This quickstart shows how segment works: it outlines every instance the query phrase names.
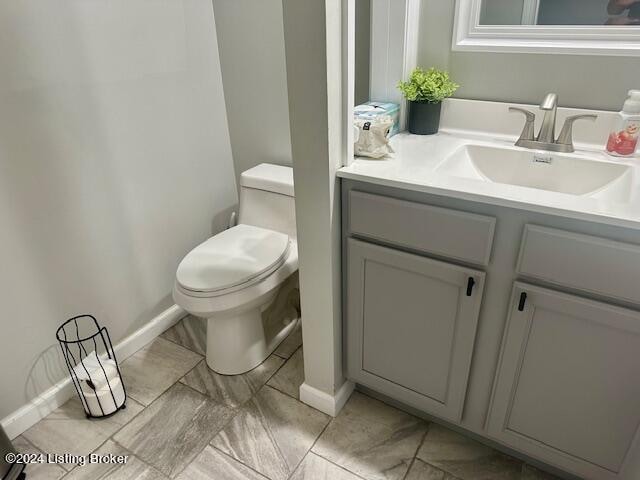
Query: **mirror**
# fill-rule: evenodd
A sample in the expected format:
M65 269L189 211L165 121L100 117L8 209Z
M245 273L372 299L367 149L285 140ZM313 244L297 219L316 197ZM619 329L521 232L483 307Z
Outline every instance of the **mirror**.
M640 26L640 0L482 0L479 25L583 25L592 26L612 25L623 26Z
M583 54L594 55L640 56L640 0L457 0L453 42L453 50L464 51Z

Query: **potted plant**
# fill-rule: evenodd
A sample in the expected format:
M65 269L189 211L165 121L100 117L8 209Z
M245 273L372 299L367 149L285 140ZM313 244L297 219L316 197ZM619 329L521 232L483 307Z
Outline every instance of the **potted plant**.
M449 74L445 71L432 68L426 71L419 67L412 72L408 81L404 82L399 82L398 87L408 101L409 105L408 124L408 129L410 133L425 135L438 133L442 100L451 96L459 86L450 79Z

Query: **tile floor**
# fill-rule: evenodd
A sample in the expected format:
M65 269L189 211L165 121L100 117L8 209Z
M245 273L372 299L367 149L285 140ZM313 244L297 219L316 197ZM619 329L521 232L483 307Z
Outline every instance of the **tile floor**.
M14 440L16 448L26 453L36 452L86 454L92 452L130 455L126 464L58 465L34 465L27 468L28 479L108 480L288 480L552 480L556 478L438 425L424 421L360 393L354 393L339 416L333 419L298 401L298 388L303 381L302 333L298 327L263 364L245 375L232 377L219 375L209 370L203 357L205 324L198 319L187 317L123 363L122 369L129 396L127 409L105 420L86 420L78 400L74 398Z

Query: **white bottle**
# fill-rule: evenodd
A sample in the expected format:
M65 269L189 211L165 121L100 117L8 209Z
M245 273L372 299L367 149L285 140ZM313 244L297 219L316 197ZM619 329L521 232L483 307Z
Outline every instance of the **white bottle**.
M640 90L629 90L627 99L624 103L622 111L618 114L618 118L613 130L610 134L607 143L606 149L609 154L622 157L630 157L635 154L638 144L638 140L640 133Z

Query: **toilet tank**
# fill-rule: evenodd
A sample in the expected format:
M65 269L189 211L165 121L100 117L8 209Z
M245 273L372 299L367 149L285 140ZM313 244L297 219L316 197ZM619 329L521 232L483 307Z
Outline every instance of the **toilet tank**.
M273 230L288 234L291 238L296 238L295 202L294 197L293 171L291 167L263 163L243 172L240 179L240 202L239 223L243 223Z

